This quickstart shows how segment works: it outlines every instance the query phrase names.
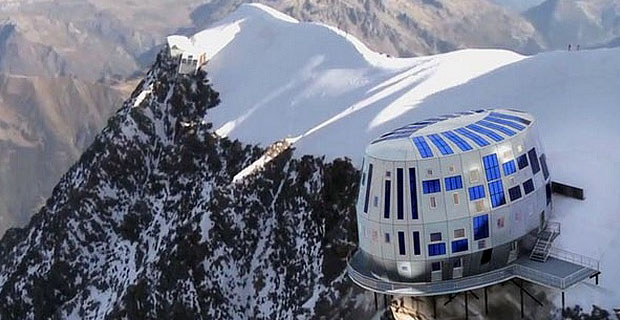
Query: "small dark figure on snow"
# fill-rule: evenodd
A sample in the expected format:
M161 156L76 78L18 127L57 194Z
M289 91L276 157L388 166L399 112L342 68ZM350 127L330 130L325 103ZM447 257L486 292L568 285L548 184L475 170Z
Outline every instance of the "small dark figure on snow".
M571 51L571 44L568 44L568 51Z
M576 50L579 51L580 49L580 45L577 45L577 46Z

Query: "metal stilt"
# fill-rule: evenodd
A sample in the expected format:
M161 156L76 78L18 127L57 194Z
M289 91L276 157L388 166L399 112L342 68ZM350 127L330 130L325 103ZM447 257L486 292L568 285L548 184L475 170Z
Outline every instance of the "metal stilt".
M378 307L377 294L376 292L372 292L374 293L374 300L375 306L375 310L378 311Z
M433 318L436 319L437 317L436 301L435 296L432 296L433 313Z
M465 315L466 315L465 319L467 320L469 319L468 306L468 294L467 290L464 294L465 298Z
M485 309L485 314L489 315L488 314L488 300L487 291L487 287L485 287L484 289L484 293Z

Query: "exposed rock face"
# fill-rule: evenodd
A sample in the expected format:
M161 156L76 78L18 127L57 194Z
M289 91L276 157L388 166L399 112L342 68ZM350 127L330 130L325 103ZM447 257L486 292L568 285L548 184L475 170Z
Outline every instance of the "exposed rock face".
M311 156L292 157L292 151L284 152L258 172L238 184L231 184L232 177L259 157L265 150L214 136L208 122L208 110L218 104L218 94L212 90L204 73L188 76L176 76L174 63L163 53L144 81L77 162L61 180L46 204L24 229L10 229L0 243L0 318L6 319L82 318L103 319L198 319L342 318L366 313L368 306L354 304L359 291L345 277L346 256L355 245L354 203L359 174L346 159L329 163ZM145 87L153 91L135 108L135 100Z

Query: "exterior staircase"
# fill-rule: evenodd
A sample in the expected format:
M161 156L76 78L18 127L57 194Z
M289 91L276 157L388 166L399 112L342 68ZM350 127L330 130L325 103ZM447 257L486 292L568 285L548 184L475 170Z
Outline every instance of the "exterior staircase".
M560 224L556 222L548 222L543 230L538 233L537 240L532 251L530 255L530 259L534 261L541 262L546 262L551 252L552 244L555 239L560 235Z

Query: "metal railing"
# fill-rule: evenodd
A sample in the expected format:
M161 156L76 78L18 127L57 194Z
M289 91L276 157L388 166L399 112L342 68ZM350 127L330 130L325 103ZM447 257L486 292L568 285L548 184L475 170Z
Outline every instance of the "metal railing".
M600 264L599 260L581 255L562 249L555 247L550 248L550 254L552 257L571 262L581 266L595 270L600 272Z
M561 224L558 222L554 222L551 221L547 222L545 230L554 233L561 234Z

